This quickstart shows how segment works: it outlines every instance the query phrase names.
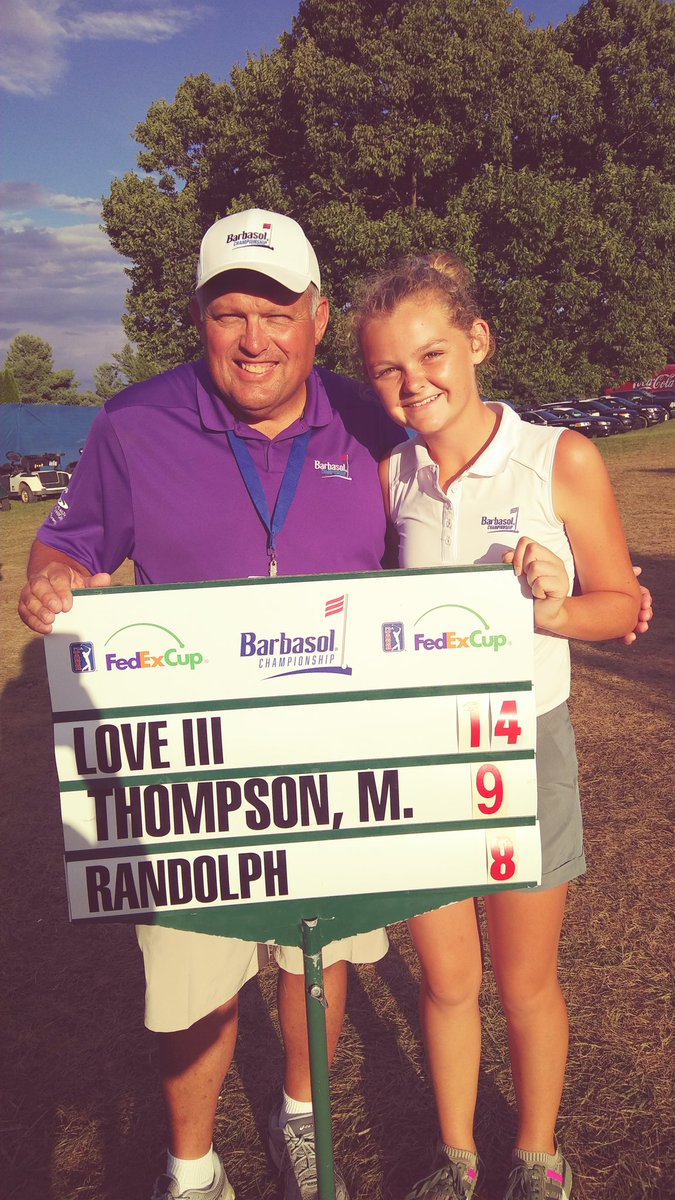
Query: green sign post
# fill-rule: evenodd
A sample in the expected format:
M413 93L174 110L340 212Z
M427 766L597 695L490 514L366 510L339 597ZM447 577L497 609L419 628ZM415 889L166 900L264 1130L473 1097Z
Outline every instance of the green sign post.
M320 1200L335 1200L321 948L334 940L386 925L467 896L538 883L541 869L536 804L532 607L509 567L498 566L244 581L80 592L45 644L53 712L71 919L152 922L224 936L299 946L303 949Z

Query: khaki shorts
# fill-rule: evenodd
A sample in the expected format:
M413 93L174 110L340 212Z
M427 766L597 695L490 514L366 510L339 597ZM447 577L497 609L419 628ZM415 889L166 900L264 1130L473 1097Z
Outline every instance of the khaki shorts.
M235 996L247 980L258 972L258 943L150 925L138 925L136 929L138 941L143 954L146 982L145 1025L153 1031L166 1032L185 1029ZM324 948L322 955L324 968L342 960L355 963L370 963L379 960L388 950L388 938L383 929L332 942ZM280 967L294 974L303 974L303 956L300 947L269 946Z
M533 891L550 890L585 873L586 865L583 842L583 826L578 784L578 772L575 739L567 705L564 703L537 718L537 756L536 760L538 803L538 817L540 824L542 847L542 883Z

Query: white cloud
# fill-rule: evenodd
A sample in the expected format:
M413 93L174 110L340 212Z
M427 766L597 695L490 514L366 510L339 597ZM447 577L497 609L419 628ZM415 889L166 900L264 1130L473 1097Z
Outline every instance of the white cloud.
M123 346L125 340L121 320L128 280L124 272L125 261L113 249L106 235L93 223L72 225L62 228L20 228L0 229L0 253L3 263L0 304L4 319L0 333L0 350L3 354L12 338L19 332L34 333L48 341L54 347L56 367L73 367L82 386L91 386L94 368Z
M0 212L16 214L15 220L19 220L24 225L26 220L18 215L27 209L43 208L58 211L69 211L84 217L100 218L101 202L91 197L75 197L60 193L51 192L40 184L26 181L0 182Z
M79 0L3 0L3 41L0 47L0 88L17 95L44 97L52 92L67 68L66 50L68 41L97 40L127 40L154 43L172 38L203 17L208 10L201 5L146 6L139 0L130 8L120 6L99 12L88 11Z
M151 9L147 12L129 12L109 11L98 13L86 12L64 23L66 37L75 40L92 39L101 40L118 39L139 41L152 43L169 39L180 33L193 21L199 17L199 8L188 10L177 7Z

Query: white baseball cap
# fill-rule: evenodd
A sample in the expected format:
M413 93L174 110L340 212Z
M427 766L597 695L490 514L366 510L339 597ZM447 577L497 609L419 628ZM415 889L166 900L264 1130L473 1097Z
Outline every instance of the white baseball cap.
M320 271L315 253L299 224L289 216L258 209L251 209L219 219L207 231L202 240L197 271L197 290L220 273L235 270L248 270L260 273L276 281L295 293L303 293L311 282L321 291Z

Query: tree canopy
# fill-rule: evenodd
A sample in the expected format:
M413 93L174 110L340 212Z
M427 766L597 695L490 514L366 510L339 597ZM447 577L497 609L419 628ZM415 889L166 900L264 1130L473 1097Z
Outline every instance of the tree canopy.
M27 333L20 333L14 337L7 350L4 367L5 373L10 375L14 381L21 403L81 403L81 398L77 390L79 386L72 369L53 370L54 356L52 346L39 336Z
M172 102L156 101L137 130L139 170L114 181L104 204L104 220L113 245L132 261L124 328L146 358L164 369L200 352L187 312L200 238L216 218L254 205L284 212L301 221L317 252L334 313L321 355L335 369L350 368L345 318L358 278L402 253L447 248L462 254L476 274L486 316L496 332L499 351L488 386L495 395L540 396L594 391L615 375L636 377L662 365L672 338L675 280L673 269L675 104L675 9L661 0L590 0L556 29L533 28L504 0L303 0L292 28L275 50L234 69L228 82L214 82L205 74L185 78Z
M128 385L147 379L158 372L159 367L127 342L121 351L112 354L113 362L103 362L94 371L94 385L97 402L104 402Z

